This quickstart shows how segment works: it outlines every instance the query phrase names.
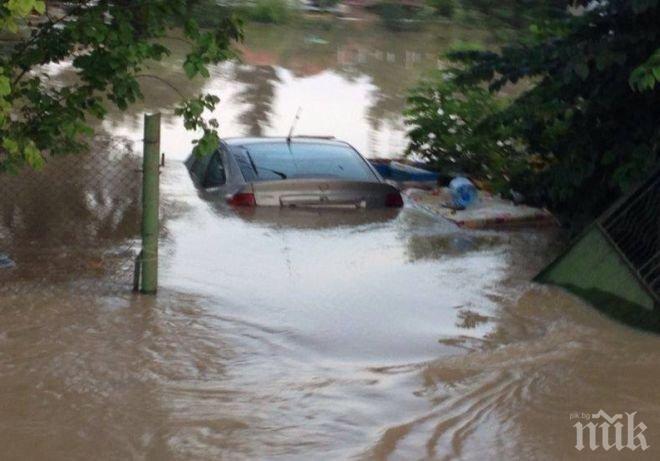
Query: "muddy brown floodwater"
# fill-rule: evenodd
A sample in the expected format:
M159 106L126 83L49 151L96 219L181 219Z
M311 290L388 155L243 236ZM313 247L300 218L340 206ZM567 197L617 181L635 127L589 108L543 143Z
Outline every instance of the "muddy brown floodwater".
M164 146L168 159L162 177L165 219L161 249L161 287L157 297L139 297L98 280L95 290L71 280L48 283L26 277L3 285L0 294L0 438L3 460L43 460L390 459L660 459L660 337L618 324L564 291L528 281L560 248L554 233L537 230L510 232L465 232L409 206L398 213L300 213L262 210L238 213L194 189L182 164L191 140L173 119L165 119ZM258 75L252 83L231 82L238 67L220 66L209 86L227 89L226 131L236 135L268 124L258 117L265 113L280 132L299 104L293 94L329 107L325 120L332 120L338 133L370 155L399 146L403 135L399 118L373 116L399 110L398 94L363 69L373 65L375 75L402 56L401 72L425 58L427 51L407 52L400 39L379 35L375 47L329 48L316 67L280 62L255 44ZM576 450L575 416L601 411L611 415L636 412L636 423L644 422L649 450ZM140 139L139 115L117 115L104 127L108 131ZM256 88L272 92L272 106L247 111L246 95ZM380 84L393 99L380 95L370 113L361 102ZM352 115L342 118L341 108L324 99L334 93ZM433 44L422 36L407 35L409 43ZM308 128L319 128L325 117L309 118Z

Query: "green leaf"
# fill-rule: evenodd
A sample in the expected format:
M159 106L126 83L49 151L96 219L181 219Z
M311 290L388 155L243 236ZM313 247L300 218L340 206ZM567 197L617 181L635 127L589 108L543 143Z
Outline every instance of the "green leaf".
M10 80L6 76L0 75L0 97L6 96L10 94L11 92L11 84Z
M194 39L198 37L199 35L199 30L198 25L196 21L192 19L188 19L185 23L184 27L184 31L187 36Z
M183 66L183 68L187 76L187 77L192 79L197 73L197 69L195 65L191 62L190 61L186 61Z
M650 74L646 74L644 78L642 79L641 84L642 88L646 90L651 90L654 88L656 81L655 77L652 74L648 73Z
M35 1L34 4L34 9L37 13L41 14L44 14L46 10L46 5L45 1Z
M44 160L40 152L36 147L33 142L29 142L26 146L24 150L24 156L25 160L30 167L34 169L38 169L42 168L44 164Z
M660 64L652 69L652 72L656 80L660 82Z
M5 137L2 142L2 145L5 150L11 155L13 155L17 154L19 150L19 146L17 142L13 139L8 137Z
M189 108L192 115L196 117L201 115L203 113L204 107L202 103L198 100L194 100L190 102Z

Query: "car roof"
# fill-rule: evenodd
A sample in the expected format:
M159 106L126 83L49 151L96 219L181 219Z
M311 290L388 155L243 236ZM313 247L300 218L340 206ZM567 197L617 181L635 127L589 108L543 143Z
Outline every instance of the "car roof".
M229 138L223 138L222 141L229 146L247 146L257 144L263 144L268 143L272 144L287 143L287 137L231 137ZM311 136L294 136L290 139L292 144L320 144L342 146L349 146L349 144L333 137Z

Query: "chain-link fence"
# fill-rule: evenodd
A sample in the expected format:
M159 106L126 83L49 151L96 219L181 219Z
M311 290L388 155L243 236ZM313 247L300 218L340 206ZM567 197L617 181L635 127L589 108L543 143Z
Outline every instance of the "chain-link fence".
M130 142L111 138L99 138L92 143L93 150L85 155L63 156L49 159L43 169L36 171L26 169L18 174L0 173L0 253L5 255L0 271L0 289L25 282L49 284L56 283L70 283L79 288L109 286L125 289L131 288L135 255L139 251L141 188L140 157L134 153Z
M637 277L656 299L660 302L660 170L648 179L646 183L609 212L600 222L601 228L632 268Z

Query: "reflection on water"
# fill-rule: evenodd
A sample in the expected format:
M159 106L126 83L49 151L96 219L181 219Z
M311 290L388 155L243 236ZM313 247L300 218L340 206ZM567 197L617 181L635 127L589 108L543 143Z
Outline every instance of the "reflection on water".
M409 244L409 251L411 259L427 259L440 258L458 255L473 251L478 251L492 247L502 241L502 236L497 234L489 234L481 235L476 233L470 234L458 231L444 235L415 235L411 237Z
M397 34L375 26L349 22L335 24L327 30L316 28L253 27L246 32L247 41L242 51L242 61L246 64L237 80L246 88L238 92L236 100L246 107L240 118L241 125L230 133L257 132L264 134L286 134L294 112L299 105L303 110L297 132L316 134L333 134L352 143L366 155L399 155L405 146L403 121L401 117L407 89L423 74L442 65L439 55L451 45L459 41L487 42L493 38L488 32L449 24L403 34ZM255 132L254 120L271 122ZM271 101L270 111L263 110L268 105L266 101ZM263 117L268 112L272 117Z
M295 132L301 134L334 135L349 142L368 156L400 156L405 148L405 128L402 117L406 92L424 74L443 65L440 54L456 42L479 42L491 46L495 41L494 32L447 23L425 28L417 32L395 33L371 24L338 21L326 27L312 24L290 27L263 25L249 25L246 31L246 42L240 46L240 62L227 63L210 69L212 79L188 81L179 69L186 49L179 40L169 39L167 45L174 50L173 56L144 73L157 75L171 83L186 96L205 91L217 94L221 99L216 115L220 122L220 131L222 136L266 135L285 135L288 131L298 107L303 111ZM145 103L129 113L113 113L105 124L108 130L139 139L137 127L141 122L140 113L144 110L164 110L166 128L163 140L169 154L183 159L195 135L185 132L180 121L173 116L172 109L179 96L170 87L144 76Z
M243 87L237 95L237 100L248 107L239 118L240 123L245 127L245 136L263 136L267 128L270 127L276 86L279 80L275 67L271 65L235 65L233 77L236 81L241 83Z
M0 293L9 281L22 279L75 280L86 277L96 279L117 277L129 278L132 265L134 240L139 237L140 203L140 159L132 151L131 141L98 135L94 140L94 150L87 155L78 155L49 158L41 171L26 169L16 175L8 174L0 175L0 250L10 253L17 264L14 270L0 272Z

